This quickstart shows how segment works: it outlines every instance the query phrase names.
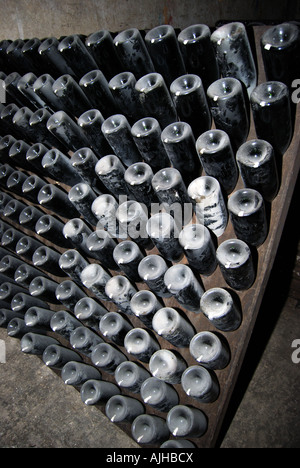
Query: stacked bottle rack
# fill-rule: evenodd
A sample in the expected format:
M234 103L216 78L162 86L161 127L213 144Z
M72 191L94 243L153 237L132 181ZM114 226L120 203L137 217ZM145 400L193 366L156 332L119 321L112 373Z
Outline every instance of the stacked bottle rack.
M193 250L183 246L195 239L196 227L180 229L179 238L170 236L174 227L170 214L153 216L144 236L122 237L122 210L115 203L119 195L130 195L124 214L138 217L134 228L148 220L138 202L161 201L170 206L179 193L181 202L197 201L200 184L192 185L201 174L199 160L205 165L203 152L194 144L191 133L184 139L185 149L166 149L155 132L156 145L144 149L138 143L139 133L159 121L168 140L172 137L165 128L176 120L179 133L183 119L178 119L175 106L178 82L171 100L174 67L178 77L185 74L186 67L177 42L172 42L172 28L162 28L159 34L170 35L170 53L177 61L164 60L159 48L149 57L145 43L157 44L151 30L143 41L138 30L120 33L113 41L107 31L85 38L78 36L56 40L1 43L1 60L7 67L2 74L10 103L1 110L1 241L1 322L11 336L20 338L22 351L39 354L48 366L57 370L65 382L80 389L82 400L87 404L96 404L115 423L122 422L121 427L141 445L145 444L144 431L153 432L146 447L171 446L174 440L182 447L214 447L234 387L260 306L279 242L299 168L299 135L296 131L282 161L277 187L265 197L268 217L258 216L249 228L258 223L260 238L242 245L247 259L251 253L252 262L232 280L228 274L227 242L236 243L228 251L237 255L237 237L243 238L235 211L233 196L246 186L236 169L235 161L231 162L228 193L233 193L227 202L227 193L217 185L224 209L220 232L210 224L204 272L199 273L203 264ZM266 28L254 27L259 83L266 82L259 41ZM106 233L111 230L104 213L107 206L119 209L116 240ZM197 103L201 109L202 134L211 128L210 111L204 93ZM136 90L142 93L146 86L157 88L155 110L144 100L138 101ZM207 70L202 70L205 90L218 78L216 59ZM241 145L237 128L231 138L234 154ZM132 192L128 191L133 178L144 176L144 187L132 186ZM96 55L99 39L105 40L107 54ZM168 229L168 236L158 238L154 231L159 226ZM247 140L257 138L252 118ZM160 272L160 282L151 280L151 271ZM217 179L209 177L205 179L207 189ZM213 358L204 356L207 350L217 353ZM123 132L116 143L115 128ZM208 386L201 395L199 381ZM299 124L299 112L296 108L295 129ZM221 320L214 307L222 307ZM162 72L163 79L154 75L158 69ZM129 87L122 94L120 83ZM157 393L162 397L151 405ZM95 228L99 220L102 224L100 231ZM173 371L167 375L164 370L166 366ZM111 87L100 86L110 80ZM132 53L132 40L137 48ZM193 85L199 81L194 74Z

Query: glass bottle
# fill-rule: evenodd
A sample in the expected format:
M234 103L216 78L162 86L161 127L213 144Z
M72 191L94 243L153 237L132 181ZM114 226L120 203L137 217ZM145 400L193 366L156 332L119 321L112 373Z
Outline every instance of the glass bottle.
M183 251L179 243L178 238L176 225L174 219L170 214L166 213L158 213L152 216L151 216L147 223L146 227L148 235L152 240L161 255L167 260L176 262L180 260L183 254Z
M168 266L163 257L153 254L155 255L149 255L143 258L140 263L138 267L138 271L141 278L156 295L160 297L171 297L172 295L168 290L164 282L164 275L168 268Z
M147 207L141 203L133 200L129 200L120 204L116 212L116 216L119 223L120 230L119 237L125 239L129 237L137 243L140 247L145 248L150 248L150 245L152 245L151 240L149 239L147 230L148 212Z
M117 244L113 252L113 256L115 261L119 268L123 271L130 281L139 282L140 278L138 272L138 266L140 262L144 256L139 247L134 241L129 240L125 240Z
M63 227L62 231L65 239L69 240L74 246L80 249L88 255L89 253L86 244L88 238L92 232L90 228L82 219L78 218L73 218L66 222L66 223Z
M72 165L69 157L57 149L53 148L46 153L43 157L41 162L42 166L50 176L53 180L64 183L70 186L80 183L82 180L78 172Z
M30 333L37 333L41 335L45 334L46 332L45 331L38 327L34 328L35 327L28 326L23 318L13 317L10 321L7 326L7 335L14 338L22 338L25 334Z
M116 35L114 39L114 43L116 50L124 69L130 71L138 78L155 71L151 58L140 32L137 28L131 28L123 31Z
M169 307L163 307L156 312L153 318L153 328L156 333L161 336L175 346L179 348L190 346L188 345L195 334L195 331L193 327L178 311L173 308Z
M26 178L22 186L22 190L25 198L28 199L34 203L38 203L37 196L39 191L47 182L38 176L34 174Z
M161 140L161 128L158 120L152 117L146 117L137 121L132 125L131 132L136 145L143 159L153 170L155 172L171 165L167 154Z
M223 276L227 284L234 289L241 290L249 289L254 282L256 275L251 252L249 246L244 241L237 239L229 239L221 243L216 252L217 260Z
M173 122L177 120L177 113L166 83L163 76L159 73L150 73L139 79L136 83L135 88L138 93L139 101L143 108L145 116L155 118L159 123L162 129Z
M276 196L278 192L280 183L278 173L274 151L271 144L264 140L255 139L247 142L242 145L237 152L236 157L237 162L245 187L251 188L257 190L263 197L267 201L272 201Z
M57 138L48 131L47 126L47 122L51 116L51 112L44 107L34 112L29 121L29 124L33 131L35 135L35 141L42 144L46 145L48 149L54 147L63 152L65 151L65 148Z
M275 80L283 83L290 87L294 79L299 78L299 66L298 66L300 55L300 38L298 25L291 23L286 22L270 27L262 36L260 42L263 60L267 81Z
M63 232L64 224L53 216L49 215L44 215L40 218L39 218L35 226L35 230L37 234L52 242L55 240L55 244L63 247L70 248L70 241L64 237Z
M98 298L105 301L109 300L109 296L106 291L106 286L111 279L111 275L104 270L99 264L93 263L84 268L81 273L80 276L82 284L94 294Z
M32 170L32 168L30 164L27 160L26 158L26 154L30 146L27 142L22 139L20 139L15 142L11 147L9 151L9 155L10 163L19 167L25 170Z
M230 139L232 145L235 151L246 141L249 133L250 124L248 116L248 109L245 102L244 93L241 82L236 78L230 77L226 77L212 83L209 87L207 93L211 111L216 128L225 131Z
M89 252L89 256L99 260L102 266L108 269L119 270L119 268L113 257L113 252L117 244L115 240L111 237L109 232L102 229L97 228L96 231L91 233L86 242L86 246Z
M104 194L96 198L91 207L92 211L99 221L97 227L99 230L103 229L107 230L112 237L119 237L119 224L116 215L117 210L119 205L113 195L108 194Z
M121 394L119 388L114 384L109 382L98 380L90 379L83 384L81 388L81 398L84 404L89 405L102 405L106 403L112 396Z
M81 279L80 275L83 270L89 263L77 250L73 249L69 249L62 254L59 259L59 266L71 279L81 285Z
M187 368L184 372L182 376L182 380L181 384L183 389L188 396L197 400L203 403L211 403L215 401L218 397L220 392L219 384L216 377L213 373L202 366L196 365Z
M194 336L190 342L190 352L192 356L196 359L199 364L207 368L215 370L225 368L228 364L230 360L230 352L228 346L224 342L224 340L220 338L214 333L207 331L203 331L198 333Z
M147 330L139 328L134 328L128 332L124 340L124 344L126 351L140 361L148 363L151 357L154 353L160 349L159 343L149 334Z
M56 289L56 296L57 298L63 305L71 310L73 310L73 309L78 301L80 299L86 296L84 292L80 289L78 285L76 285L73 281L69 280L65 280L58 285Z
M33 85L33 89L36 94L43 100L47 103L47 108L51 113L56 112L62 109L63 105L59 97L55 94L53 90L53 86L55 79L49 73L45 73L38 78Z
M93 202L97 197L96 193L92 189L89 184L84 182L80 182L73 186L70 190L68 194L68 198L75 208L82 216L91 226L97 226L98 219L94 215L91 210L91 206Z
M212 120L210 109L207 100L204 86L203 85L200 76L193 74L187 74L179 77L174 80L171 85L170 88L171 95L174 102L177 113L180 120L189 124L190 125L195 138L211 128Z
M132 315L131 307L130 306L130 302L133 296L137 291L136 289L126 277L120 275L116 275L108 280L105 286L105 292L109 299L117 305L120 310L127 314Z
M207 89L210 84L219 78L219 71L217 61L211 41L211 32L209 27L204 24L195 24L187 27L180 32L178 36L178 40L180 48L185 64L188 73L198 75L202 81L205 89Z
M30 307L26 312L24 318L25 322L28 327L40 327L46 329L50 329L50 325L51 319L53 316L55 312L51 310L38 307Z
M3 304L2 307L0 309L0 327L2 328L6 328L6 330L9 323L12 319L17 318L23 319L24 317L25 316L21 313L18 313L14 312L10 309L7 309L3 307Z
M18 223L20 213L25 209L27 205L26 205L22 202L16 199L9 201L4 208L3 215L5 219ZM10 231L14 228L9 228L8 231ZM17 233L17 230L14 231Z
M109 312L101 317L99 325L99 329L103 336L111 341L117 345L124 346L124 341L125 337L129 331L133 328L130 322L125 319L122 315L116 312Z
M207 319L219 330L227 332L236 330L240 326L242 319L240 308L235 303L231 294L225 289L216 287L210 289L204 293L200 301L200 306L201 310Z
M62 190L53 184L47 184L38 192L38 200L39 204L55 213L56 214L65 218L74 217L78 215L78 211L74 207L70 201L69 201L67 193Z
M128 187L129 192L131 192L134 198L147 206L151 206L151 203L155 201L154 196L154 192L151 184L153 176L153 172L151 168L148 164L143 162L139 162L129 166L125 172L124 177L126 183Z
M44 214L44 212L33 206L28 206L22 210L19 215L19 222L20 226L33 231L35 232L35 226L37 222Z
M50 149L41 143L37 143L29 147L26 156L26 158L35 169L36 173L41 175L43 172L43 176L46 176L46 172L42 167L41 162L43 157L49 150Z
M59 42L57 38L53 37L50 37L42 41L39 47L38 51L41 56L47 59L51 66L51 73L55 72L55 75L60 76L63 74L68 73L75 77L74 72L69 66L64 58L58 49Z
M82 323L69 313L66 311L62 310L55 313L52 317L50 323L51 329L56 333L62 336L69 341L72 333L75 329L81 327Z
M56 296L56 291L58 283L47 278L42 276L36 276L31 282L29 286L29 291L32 296L40 298L50 303L54 304L59 302Z
M207 227L219 238L224 232L227 226L228 220L228 215L226 207L219 182L214 177L206 176L198 177L189 185L187 190L190 198L194 203L194 208L196 215L197 222Z
M134 362L130 361L125 361L118 366L115 372L115 379L119 387L123 388L133 393L139 393L143 382L150 377L149 372L143 367Z
M164 419L157 416L145 414L137 417L134 421L131 429L134 440L140 444L156 444L161 443L169 438L169 430L166 423Z
M29 286L32 280L36 277L41 274L41 272L27 263L23 263L15 270L15 274L14 276L15 282L24 288L29 288Z
M137 90L135 89L136 79L135 75L129 71L122 71L124 72L115 75L109 82L109 87L119 110L122 114L126 116L130 124L134 123L137 119L143 115L141 103L139 101Z
M46 366L57 369L61 370L64 366L66 364L71 361L75 361L80 362L82 361L81 357L74 351L64 347L60 345L49 345L45 350L43 354L43 361Z
M182 248L190 266L198 271L201 275L210 276L215 270L217 266L216 255L216 249L210 232L204 225L198 224L192 224L185 226L179 235L179 242Z
M43 246L43 244L36 239L32 237L28 236L24 236L19 239L19 240L16 246L16 253L20 256L24 257L27 260L32 260L33 253L39 248Z
M102 338L97 334L86 327L82 326L77 328L71 333L70 338L70 342L71 346L79 352L83 354L88 357L91 357L93 350L98 344L103 343Z
M169 87L174 79L186 73L184 61L180 51L178 40L173 26L165 24L156 27L147 32L145 38L145 42L151 57L156 71L162 74Z
M148 290L140 290L133 296L130 303L133 314L137 316L143 323L145 325L149 328L153 328L152 323L153 318L156 312L164 306L156 297L154 293Z
M207 428L207 419L205 415L201 410L187 406L181 405L177 405L172 408L169 412L167 416L167 424L170 431L175 437L200 437L206 432Z
M1 246L9 250L13 253L15 253L15 251L17 243L24 233L13 228L8 228L10 229L5 230L1 238Z
M101 127L104 121L104 118L98 109L90 109L82 114L77 121L78 126L80 127L84 134L86 139L89 143L90 148L84 148L80 149L78 154L72 156L74 166L74 162L78 168L85 172L81 174L83 178L89 176L94 181L94 174L93 174L95 165L98 159L112 152L112 150L104 136L101 130ZM92 184L95 185L95 180ZM89 173L86 173L87 169Z
M85 46L81 39L79 35L75 34L66 37L60 41L57 47L59 52L73 71L78 79L80 79L82 75L82 70L88 71L95 70L98 68L95 61Z
M54 344L59 345L59 342L55 339L49 336L39 334L30 332L24 335L21 340L21 351L26 354L43 355L46 348L50 345Z
M23 260L16 257L10 254L7 254L2 257L0 261L0 273L10 278L14 279L14 275L16 270L20 265L24 263Z
M162 132L161 136L163 144L170 160L174 168L178 169L186 183L188 183L201 173L201 167L199 159L197 156L195 145L195 139L190 125L185 122L174 122L167 126Z
M94 365L98 367L102 370L110 374L114 374L115 370L121 362L127 361L127 357L111 345L107 343L99 343L93 350L91 355L91 359Z
M250 95L257 83L257 74L254 60L245 26L240 22L233 22L224 25L215 30L211 36L211 40L215 51L218 63L220 74L224 77L230 76L238 79L244 83L249 95Z
M94 152L89 148L82 148L74 153L70 160L73 167L78 173L84 182L90 185L92 190L93 190L101 195L100 185L99 181L95 173L95 167L98 161L98 159Z
M67 151L71 151L75 152L81 148L89 146L88 142L83 132L74 120L61 109L50 117L47 123L47 127L50 132L66 147Z
M83 112L85 112L92 108L92 105L84 92L75 79L70 75L66 74L61 76L53 83L52 88L55 95L59 97L60 101L62 104L62 109L74 117L79 118Z
M92 366L84 363L74 361L70 361L64 365L61 372L61 376L63 380L66 385L71 385L75 387L80 387L86 382L91 379L100 380L102 379L100 372Z
M53 275L61 277L64 276L60 267L59 268L59 263L60 253L46 246L42 246L37 249L34 253L32 259L33 265L41 269L46 271L50 271Z
M164 278L165 283L169 290L173 295L176 299L180 305L186 309L195 313L199 313L200 304L200 300L204 292L203 288L199 281L194 274L191 268L187 265L182 264L178 264L170 267L166 272Z
M117 107L111 92L109 88L108 81L100 70L95 69L85 74L80 80L79 84L82 89L87 96L91 104L90 109L94 108L99 110L105 119L117 112Z
M128 121L124 115L120 114L115 114L107 118L103 123L101 128L104 135L115 154L122 162L127 167L136 162L141 161L141 156L134 142L133 138L131 134L131 127Z
M109 154L100 159L95 166L95 170L96 174L102 183L107 189L110 192L116 196L124 195L128 195L128 189L126 183L124 179L125 170L126 170L121 160L115 155Z
M151 377L146 380L142 384L140 393L144 403L160 411L165 412L169 411L173 407L179 403L179 398L177 393L173 387L165 382L154 377Z
M216 178L226 193L231 193L235 187L239 176L238 170L235 157L229 137L223 130L216 129L218 130L211 130L203 133L196 141L196 148L199 158L207 176Z
M45 107L46 103L46 102L41 99L34 91L33 89L33 85L35 82L37 78L34 73L30 72L22 76L18 82L17 87L22 94L32 103L33 107L37 109L44 107Z
M182 374L187 367L186 363L178 352L162 349L155 352L152 356L149 363L149 369L153 377L155 377L165 382L172 384L177 384L181 382L181 378Z
M115 395L108 401L105 408L106 416L114 423L127 422L131 422L140 415L144 413L144 408L143 404L139 401L133 398L121 395Z
M110 79L122 70L122 65L119 58L110 32L103 29L93 33L86 38L85 44L87 48L95 60L99 68L104 74L107 79Z
M23 184L27 178L28 174L24 172L19 170L14 170L8 178L7 183L7 189L12 193L14 193L18 195L23 196L22 189ZM15 204L17 204L18 203L21 207L22 202L19 200L14 200ZM25 209L26 205L23 204Z
M257 247L263 244L268 234L268 225L266 216L265 205L262 195L258 191L248 188L241 189L234 192L229 199L228 204L228 208L236 236L248 244Z
M10 176L13 171L14 173L14 168L9 165L10 164L5 163L0 165L0 182L2 186L2 187L6 188L7 185L6 185L8 177Z
M289 146L293 133L293 127L291 113L291 106L288 87L283 83L276 81L271 81L260 84L256 87L250 96L250 100L257 138L268 141L272 145L275 152L279 157L283 155Z
M107 309L103 305L99 303L94 299L90 297L86 297L79 300L76 304L74 308L74 314L84 325L89 327L93 329L99 330L100 321L103 316L107 314Z
M9 281L5 281L0 284L0 299L3 304L4 307L8 307L11 303L12 298L18 293L21 292L26 292L26 290L20 285L16 285L16 284Z

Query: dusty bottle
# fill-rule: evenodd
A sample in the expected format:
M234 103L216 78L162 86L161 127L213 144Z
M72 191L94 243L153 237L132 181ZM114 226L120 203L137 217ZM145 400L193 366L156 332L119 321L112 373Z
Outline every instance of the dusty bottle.
M124 341L124 345L128 353L134 356L139 360L143 362L149 362L151 357L154 353L160 349L158 342L144 329L139 328L135 328L130 331L127 334Z
M35 227L37 222L44 214L44 212L33 206L28 206L22 210L19 216L19 224L25 228L35 231Z
M174 79L186 73L185 65L180 50L175 30L171 25L160 25L150 30L145 37L145 41L154 65L156 71L162 74L164 77L169 87Z
M153 328L158 335L161 336L175 346L180 348L189 346L191 340L195 334L195 331L193 327L178 311L173 308L169 307L163 307L156 312L153 318Z
M21 77L21 78L18 82L17 87L22 94L32 103L33 107L37 109L44 107L45 107L46 103L46 102L41 99L34 91L33 86L37 78L34 73L30 72Z
M181 264L177 264L170 267L166 272L164 278L165 283L168 289L173 295L181 306L193 312L198 313L200 312L199 308L200 300L204 292L204 290L198 279L197 279L192 270L188 265Z
M156 255L148 255L142 259L138 267L138 271L141 278L156 295L160 297L171 297L172 295L168 290L164 282L164 275L168 268L168 266L162 256Z
M92 189L89 184L84 182L80 182L73 186L70 190L68 195L69 201L73 204L75 208L90 225L95 226L97 225L98 219L94 215L91 210L91 206L93 202L97 197L96 193Z
M111 275L104 270L100 265L96 264L90 264L82 270L80 275L82 284L91 291L95 294L95 296L101 300L109 300L109 296L106 291L106 286L111 279Z
M55 244L63 247L70 248L70 241L64 237L63 232L64 224L55 217L51 215L43 215L36 223L35 228L35 232L42 237L52 242L55 240Z
M113 195L108 194L104 194L96 198L92 205L92 211L99 221L98 228L107 230L112 237L118 237L119 233L119 226L118 221L116 217L116 213L119 205Z
M28 176L27 174L21 171L15 170L17 171L12 172L7 181L7 188L8 188L10 192L12 192L21 196L24 196L22 190L23 184L27 178ZM23 203L18 200L19 204Z
M138 416L134 421L131 429L134 440L141 444L154 444L161 443L169 438L169 430L166 423L164 419L157 416L149 415L147 414Z
M93 350L98 344L103 343L102 338L97 334L86 327L82 326L77 328L71 333L70 338L70 343L74 349L88 357L91 357Z
M38 51L41 56L50 64L51 68L51 73L55 72L55 75L60 76L65 73L69 73L75 76L74 72L68 65L66 61L58 49L59 42L57 38L53 37L49 37L43 41L39 47Z
M208 331L204 331L196 334L192 339L190 343L190 352L192 356L196 359L199 364L207 368L215 370L225 368L228 364L230 360L230 354L228 346L214 333Z
M179 437L200 437L206 432L207 428L207 419L205 415L201 410L182 405L177 405L170 410L167 417L167 424L170 431L174 436Z
M142 77L136 82L135 89L137 90L140 103L143 107L145 117L151 117L156 119L159 123L162 129L173 122L177 120L177 115L176 110L164 78L160 73L151 73Z
M218 382L214 374L202 366L196 365L187 368L184 372L182 376L182 380L181 384L183 389L188 396L198 400L202 403L210 403L214 401L218 398L220 390Z
M73 310L74 307L78 300L86 296L82 289L72 281L71 280L67 280L62 282L57 286L56 291L56 296L57 298L63 305L71 310Z
M223 130L229 137L232 145L235 151L245 142L248 136L250 125L248 114L248 109L245 101L243 88L241 83L237 78L229 77L225 77L211 84L207 91L208 98L213 118L217 129Z
M236 157L242 178L245 186L257 190L262 195L265 200L272 201L278 193L280 183L279 180L277 166L274 151L271 144L264 140L255 139L247 142L242 145L237 152Z
M46 348L50 345L54 344L59 345L58 341L51 337L34 333L29 332L24 335L21 340L21 350L23 353L39 355L43 355Z
M38 78L33 85L33 89L36 94L43 100L47 103L46 109L52 113L58 111L62 109L63 104L58 96L54 93L53 89L53 85L56 80L49 73L45 73Z
M6 277L14 279L15 272L18 267L25 262L22 261L22 260L10 254L6 254L1 258L0 263L0 273L6 276Z
M84 92L77 82L71 75L66 74L61 76L53 83L52 88L55 95L59 97L60 101L62 104L62 109L73 116L79 118L83 112L85 112L91 109L92 105Z
M230 193L236 185L238 178L238 170L235 158L229 137L223 130L217 130L211 130L204 133L196 140L196 149L202 165L207 176L216 178L227 194Z
M106 78L110 79L122 70L122 65L116 51L112 36L109 31L103 29L96 32L87 37L85 44L88 49L95 60L100 70L102 70Z
M43 270L47 271L51 271L52 274L59 277L64 276L61 269L58 264L60 256L60 253L46 246L44 246L37 249L34 253L32 259L34 266L38 267Z
M130 124L134 123L137 119L143 115L141 103L139 101L137 90L135 89L136 79L135 75L129 71L125 71L114 76L109 82L109 87L119 110L128 120Z
M117 244L115 240L111 236L108 231L103 230L97 228L96 231L91 233L87 239L86 244L90 256L100 261L101 265L105 268L115 270L119 270L119 268L113 257L113 252Z
M139 393L143 382L150 377L149 372L143 367L131 361L127 361L120 364L117 368L115 372L115 379L119 387L126 389L133 393Z
M258 247L265 241L268 233L268 225L266 216L265 205L262 195L254 189L247 188L245 189L241 189L234 192L229 199L228 204L228 211L229 209L231 219L237 238L242 240L251 245Z
M29 288L29 286L32 280L40 275L41 273L39 270L26 263L23 263L16 269L14 277L16 283L25 288Z
M173 387L165 382L154 377L151 377L144 381L141 387L141 396L145 404L147 404L156 409L163 412L169 411L173 407L179 403L179 398L177 393Z
M156 312L163 307L163 304L158 300L153 292L146 290L140 290L133 296L130 303L132 312L149 328L153 328L152 323L153 318Z
M120 204L116 212L116 216L119 223L119 238L125 239L129 237L138 244L141 248L151 248L152 243L148 236L146 225L148 220L148 211L146 206L136 201L132 200L128 200Z
M86 139L89 143L90 148L84 148L80 149L78 154L72 156L73 164L75 163L78 170L82 169L82 177L85 178L89 177L94 179L92 172L98 159L112 152L112 150L104 136L101 130L101 127L104 121L104 118L98 109L90 109L82 114L77 121L78 126L82 129Z
M131 131L136 145L143 159L153 170L155 172L171 165L167 154L161 140L161 128L158 120L153 117L145 117L135 122L132 126Z
M73 71L78 79L80 79L82 75L82 70L86 70L86 72L98 69L96 62L86 48L79 35L75 34L66 37L59 42L58 46L58 50L69 66Z
M99 327L100 331L104 337L110 340L117 345L124 346L124 341L125 337L129 331L133 328L130 322L125 319L122 315L116 312L109 312L102 316L100 320Z
M76 169L72 166L70 158L60 151L55 148L48 151L43 157L41 162L42 166L50 175L54 180L64 183L70 186L72 186L78 183L82 182L80 175Z
M36 175L32 175L25 179L25 180L22 186L22 190L25 198L29 199L30 200L34 203L38 203L37 197L39 191L47 182L38 176Z
M114 384L109 382L98 380L90 379L83 384L81 388L81 398L83 402L87 405L102 405L106 403L112 396L121 394L119 388Z
M24 317L25 316L21 313L18 313L14 312L10 309L8 309L4 308L4 303L0 310L0 327L3 328L7 328L7 326L12 319L17 318L23 319Z
M41 143L37 143L31 146L30 146L26 154L26 158L35 169L36 173L41 175L44 177L46 174L45 170L42 167L41 162L44 155L49 151L49 147L48 147Z
M53 304L59 303L59 301L56 297L56 291L58 284L57 282L42 276L36 276L31 282L29 286L29 292L33 297L37 297Z
M151 72L155 71L151 58L140 32L137 28L130 28L132 29L127 29L119 33L114 39L114 43L116 50L124 69L133 73L137 78L137 79Z
M203 83L206 90L210 84L219 78L219 71L217 62L213 47L210 39L211 35L210 28L204 24L194 24L184 29L179 33L178 38L180 48L185 64L188 73L190 73L200 76Z
M34 112L29 121L29 124L35 134L35 141L43 146L45 146L49 149L54 147L63 152L65 151L65 148L57 138L48 131L47 126L48 121L51 116L51 112L45 108L41 108Z
M187 366L186 362L183 359L178 353L164 349L162 349L154 353L151 358L149 364L149 369L153 377L155 377L165 382L172 384L176 384L180 383L182 374Z
M218 63L220 74L224 77L230 76L238 79L244 83L249 95L250 95L257 83L257 74L255 64L250 45L246 29L242 22L233 22L224 25L215 30L211 36L211 40L215 51Z
M95 173L95 167L98 161L98 158L94 152L89 148L82 148L75 152L71 158L71 164L80 175L80 176L85 183L89 184L94 191L101 194L101 190L100 183Z
M203 176L198 178L197 178L189 185L187 190L190 198L194 203L194 210L196 214L196 218L198 223L202 224L212 231L219 238L224 232L227 226L228 220L228 215L226 207L219 182L215 178L208 176Z
M38 192L38 200L39 204L55 213L56 214L65 218L74 217L78 215L78 211L74 207L70 201L69 201L67 193L62 190L53 184L47 184Z
M12 310L17 312L21 312L21 311L25 313L29 308L34 306L49 309L49 305L44 301L40 299L36 298L34 298L28 294L21 292L22 293L18 293L12 298L11 305Z
M76 304L74 308L74 314L84 325L89 327L93 329L99 330L99 324L102 317L107 313L107 309L103 305L99 303L94 299L90 297L86 297L79 300Z
M141 161L141 156L134 142L133 138L131 134L131 127L128 121L124 115L120 114L115 114L106 119L102 125L102 131L109 144L113 150L116 156L118 156L124 165L128 167L136 162Z
M82 130L71 117L67 115L64 111L60 110L54 114L50 117L47 123L47 127L50 132L66 147L67 151L71 151L75 152L83 147L89 146L88 142Z
M3 307L9 307L11 303L12 298L18 293L21 292L25 292L26 294L26 290L20 285L17 285L12 282L8 281L7 281L0 283L0 299Z
M131 192L134 198L140 202L148 206L155 201L155 197L154 192L152 186L153 171L149 165L143 162L139 162L129 166L125 172L124 177L126 183L128 187L129 192Z
M30 333L37 333L41 335L45 334L45 331L38 327L34 328L35 327L28 326L23 318L13 317L10 321L7 326L7 332L8 336L21 339L25 334Z
M244 241L237 239L229 239L221 243L216 252L217 259L220 269L227 284L234 289L241 290L249 289L255 281L256 273L254 267L252 255L249 246Z
M143 404L139 401L133 398L121 395L115 395L108 401L105 408L106 414L110 421L114 423L126 422L131 422L138 416L145 413Z
M116 196L121 195L128 195L128 189L126 183L124 179L125 170L126 170L121 160L117 156L112 154L108 154L102 158L96 163L95 168L95 172L98 177L107 190Z
M51 329L68 340L70 340L70 336L75 329L81 327L82 323L69 313L63 310L62 310L55 313L52 317L50 323Z
M190 266L196 269L201 275L209 276L214 272L217 266L216 255L216 251L211 234L207 228L200 224L192 224L184 227L179 236L179 242L184 251L186 257Z
M82 219L78 218L72 218L74 219L69 219L63 227L62 231L65 238L70 241L73 245L81 250L88 255L88 250L86 246L87 239L92 232L90 228Z
M101 71L95 69L85 74L80 80L79 84L85 93L88 97L91 104L90 109L95 108L100 111L104 118L107 118L113 114L117 112L117 107L109 87L107 80Z
M64 365L61 372L61 376L63 380L66 385L71 385L76 387L80 387L87 381L91 379L100 380L102 379L100 372L92 366L87 364L75 361L70 361Z
M51 319L53 316L55 312L51 310L38 307L30 307L26 312L24 317L26 325L30 327L39 327L47 329L50 329L50 325Z
M130 302L133 296L137 291L136 289L126 277L120 275L116 275L108 280L105 286L105 292L108 298L118 306L120 310L127 314L131 315L132 313L130 305Z
M1 246L9 250L13 253L15 253L16 246L19 240L22 236L24 232L18 231L19 230L12 228L8 228L10 229L5 230L1 238Z
M81 280L80 275L83 269L89 264L85 258L75 249L69 249L62 254L59 259L59 265L62 270L74 281L81 285Z
M171 95L174 102L177 113L180 120L189 124L190 125L195 138L211 128L212 119L210 109L207 100L204 87L200 76L193 74L187 74L175 79L170 86Z
M241 311L234 301L231 294L226 290L222 288L212 288L205 292L201 299L200 304L201 310L207 319L218 329L227 332L236 330L240 326L242 319Z
M177 262L175 261L179 261L183 254L183 250L180 245L178 240L177 231L176 225L174 219L170 214L161 212L163 213L159 213L152 215L146 225L147 232L149 236L158 250L161 255L167 260Z
M138 273L138 266L140 262L144 256L139 247L135 242L130 240L126 240L116 245L113 254L114 259L119 268L124 272L128 279L134 282L141 281Z
M64 347L60 345L49 345L45 350L43 354L43 361L46 366L57 369L61 370L64 366L66 364L71 361L80 362L82 361L81 357L74 351Z
M102 370L110 374L114 374L115 370L121 362L127 361L127 357L111 345L107 343L101 343L94 347L91 355L91 359L94 365L98 367Z

